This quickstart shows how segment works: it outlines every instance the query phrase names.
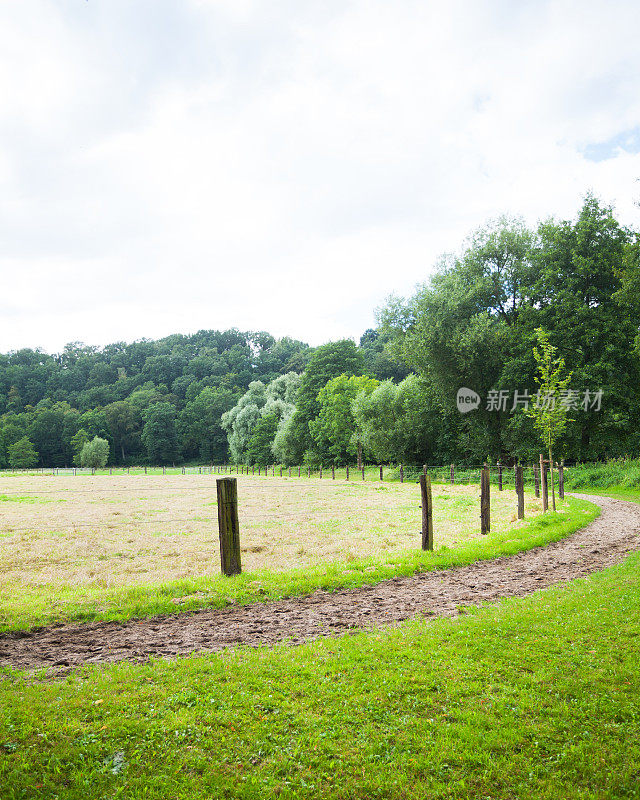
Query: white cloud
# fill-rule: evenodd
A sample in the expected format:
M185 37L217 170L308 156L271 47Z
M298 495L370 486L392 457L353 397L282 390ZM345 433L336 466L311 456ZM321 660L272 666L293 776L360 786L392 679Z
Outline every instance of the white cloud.
M628 152L597 163L584 157L585 148L639 125L640 101L636 91L640 62L635 39L640 13L634 1L612 3L471 1L436 4L412 0L311 4L226 0L62 3L26 0L0 6L0 268L2 279L0 350L39 345L58 350L69 339L98 343L214 327L268 330L317 343L344 335L356 336L373 323L373 310L389 292L406 292L426 278L440 251L456 249L470 229L501 213L521 214L532 223L551 214L572 217L588 189L615 203L624 222L636 222L640 156Z

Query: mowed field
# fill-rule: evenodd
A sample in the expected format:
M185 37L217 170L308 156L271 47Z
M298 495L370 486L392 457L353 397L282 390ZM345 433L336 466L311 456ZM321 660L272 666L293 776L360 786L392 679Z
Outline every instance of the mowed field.
M212 476L96 477L35 477L0 480L0 568L4 582L13 584L65 583L106 586L162 582L219 571L216 481ZM259 478L238 476L238 486L243 570L266 569L281 571L329 561L344 561L420 548L420 488L414 483L380 484L296 478ZM436 546L452 546L479 536L479 487L435 485L433 489ZM495 492L492 499L492 528L499 532L516 525L514 492ZM541 512L539 500L528 499L527 516Z
M102 476L29 476L0 476L0 613L28 604L45 609L71 601L77 605L85 595L99 601L101 594L137 587L165 586L206 576L217 579L220 574L215 475ZM420 493L417 483L385 483L320 479L238 476L238 487L243 571L281 572L317 569L323 564L339 564L342 571L363 559L390 559L420 548ZM479 538L479 486L433 485L435 549L453 548ZM499 491L492 487L492 534L504 534L523 525L515 519L516 499L513 490ZM527 495L525 525L541 512L540 502Z

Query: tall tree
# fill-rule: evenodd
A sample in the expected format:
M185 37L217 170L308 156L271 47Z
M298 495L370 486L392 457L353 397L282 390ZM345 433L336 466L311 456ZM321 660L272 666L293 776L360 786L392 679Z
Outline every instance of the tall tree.
M169 403L161 402L150 406L143 412L144 426L142 433L142 440L147 452L148 463L162 465L171 463L178 459L179 455L178 439L176 429L176 408Z
M539 390L531 406L526 413L533 418L535 425L548 452L551 475L553 510L556 510L553 474L553 449L556 442L562 435L567 424L569 404L563 401L568 397L567 388L571 380L571 373L566 374L564 358L557 355L557 348L550 344L548 335L541 327L536 330L538 346L534 348L537 370L536 380Z

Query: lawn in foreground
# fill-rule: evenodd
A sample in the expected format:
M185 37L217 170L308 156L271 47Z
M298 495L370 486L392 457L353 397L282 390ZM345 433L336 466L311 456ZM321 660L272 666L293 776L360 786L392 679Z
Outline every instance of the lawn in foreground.
M88 668L56 683L10 674L0 684L0 782L3 798L83 798L87 797L204 798L491 798L628 798L640 796L640 555L633 555L624 564L570 584L471 612L455 620L411 621L396 628L326 640L295 647L237 651L146 664Z
M290 596L324 588L361 585L438 566L449 566L514 552L563 537L590 521L597 512L593 505L568 499L558 515L541 515L539 501L528 495L525 522L516 521L514 492L492 492L492 534L483 538L478 532L478 486L434 486L435 554L419 551L420 527L419 489L415 484L378 485L367 482L239 478L243 575L230 580L219 576L215 483L207 476L114 477L36 477L10 480L11 490L0 484L2 512L0 527L0 629L20 629L64 620L119 619Z

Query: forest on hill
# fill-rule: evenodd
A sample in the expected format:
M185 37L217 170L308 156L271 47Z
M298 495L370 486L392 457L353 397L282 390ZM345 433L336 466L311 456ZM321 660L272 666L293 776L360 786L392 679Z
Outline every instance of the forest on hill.
M392 298L378 312L378 327L363 333L358 344L346 339L314 348L288 337L277 340L266 332L202 330L192 335L175 334L156 341L119 342L100 348L70 343L56 356L26 348L0 356L0 468L78 464L84 446L96 438L107 441L109 464L202 462L343 464L354 461L359 450L366 462L439 463L531 459L541 446L526 407L536 390L534 348L537 329L545 329L571 374L570 388L560 400L568 406L570 422L556 452L568 459L585 461L639 454L640 439L640 240L638 232L621 226L611 209L589 195L574 221L544 221L533 231L518 220L500 218L471 235L458 254L444 257L431 278L408 299ZM462 386L478 394L478 406L469 413L460 413L455 400Z

